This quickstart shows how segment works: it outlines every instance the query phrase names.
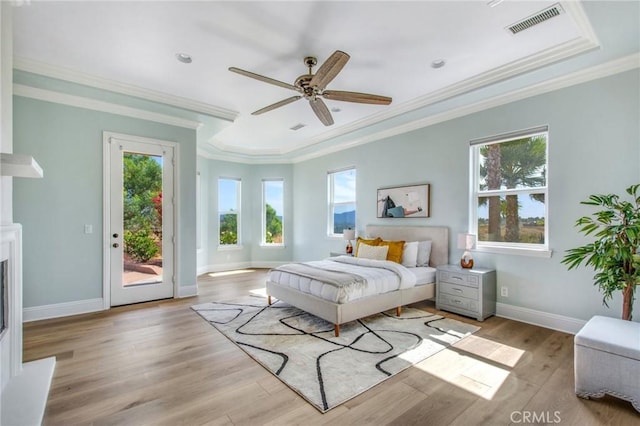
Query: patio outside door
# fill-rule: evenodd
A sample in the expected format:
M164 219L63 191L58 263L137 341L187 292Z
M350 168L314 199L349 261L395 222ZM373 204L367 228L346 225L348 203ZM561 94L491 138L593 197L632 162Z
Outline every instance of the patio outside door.
M108 256L105 266L108 270L110 293L110 306L121 305L174 297L174 147L169 143L150 141L131 140L109 137L105 141L108 145L109 162L108 167L109 205L107 210L109 215L107 246Z

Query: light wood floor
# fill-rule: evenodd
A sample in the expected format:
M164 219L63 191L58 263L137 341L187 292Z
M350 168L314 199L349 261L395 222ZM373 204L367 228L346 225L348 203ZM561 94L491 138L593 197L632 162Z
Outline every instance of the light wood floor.
M640 417L629 403L608 397L598 400L581 400L573 394L573 336L493 316L481 323L449 313L440 314L482 326L481 330L455 347L446 350L401 373L325 414L320 413L188 308L194 304L217 300L228 300L249 294L250 290L264 289L266 270L254 270L246 273L218 277L202 276L199 280L199 297L148 303L116 308L106 312L28 323L24 327L24 361L56 356L57 363L44 421L44 425L102 425L301 424L496 425L519 424L606 425L639 425ZM414 306L437 313L431 301Z

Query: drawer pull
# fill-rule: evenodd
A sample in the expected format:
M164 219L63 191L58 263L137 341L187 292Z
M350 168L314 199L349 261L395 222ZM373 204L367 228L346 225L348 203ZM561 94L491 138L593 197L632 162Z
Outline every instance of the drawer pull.
M463 290L458 288L453 288L451 289L459 293L463 293Z
M463 278L458 276L451 276L452 279L455 279L461 281L463 280Z
M452 298L452 302L457 304L461 304L462 302L461 300L453 299Z

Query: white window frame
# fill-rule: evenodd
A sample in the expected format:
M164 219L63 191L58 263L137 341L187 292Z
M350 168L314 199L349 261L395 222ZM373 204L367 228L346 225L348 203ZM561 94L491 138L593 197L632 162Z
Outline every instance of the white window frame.
M356 181L357 179L357 171L355 166L350 166L344 168L332 170L327 173L328 199L328 220L327 233L330 238L342 238L344 233L334 233L334 210L337 205L354 204L356 207L356 217L357 215L357 202L356 204L357 194L354 189L353 200L351 200L340 202L335 202L335 186L334 179L337 174L352 170L356 175Z
M198 252L202 252L202 199L201 178L201 174L198 170L196 173L196 248Z
M545 217L544 244L517 243L513 242L481 241L477 239L475 251L483 252L513 254L542 257L550 257L552 253L549 244L549 199L548 195L549 179L549 131L547 125L474 140L470 141L470 170L469 211L469 232L478 236L478 201L480 197L516 195L544 194L544 213ZM480 173L479 150L484 146L497 143L502 143L517 139L539 135L543 133L546 137L546 163L545 186L526 188L491 190L480 190Z
M218 179L218 210L217 214L218 228L218 248L223 250L226 249L236 249L242 247L241 222L241 208L242 180L238 178L220 176ZM237 220L237 244L222 244L220 240L220 227L221 229L220 216L223 214L236 214ZM236 206L237 210L220 210L220 180L231 180L237 182L236 193L237 201Z
M268 243L266 240L266 206L267 202L266 191L267 184L271 182L282 182L282 195L284 200L285 183L283 178L266 178L262 180L262 218L261 222L262 226L261 237L261 246L268 247L284 247L285 231L285 219L284 210L282 213L282 243Z

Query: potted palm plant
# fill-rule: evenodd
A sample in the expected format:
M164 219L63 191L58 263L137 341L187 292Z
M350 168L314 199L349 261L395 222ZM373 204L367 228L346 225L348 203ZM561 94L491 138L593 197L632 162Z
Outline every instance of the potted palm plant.
M637 194L640 184L635 184L625 190L632 197L631 201L621 200L617 194L601 195L591 195L588 200L580 204L601 208L590 216L585 216L578 219L575 225L583 233L588 236L593 235L596 240L583 246L567 250L562 262L567 265L569 270L576 268L583 262L588 266L592 266L596 272L594 276L595 283L603 294L603 304L608 307L607 301L611 299L615 292L622 291L623 297L622 320L631 320L635 289L640 282L640 255L638 251L640 244L640 198Z

